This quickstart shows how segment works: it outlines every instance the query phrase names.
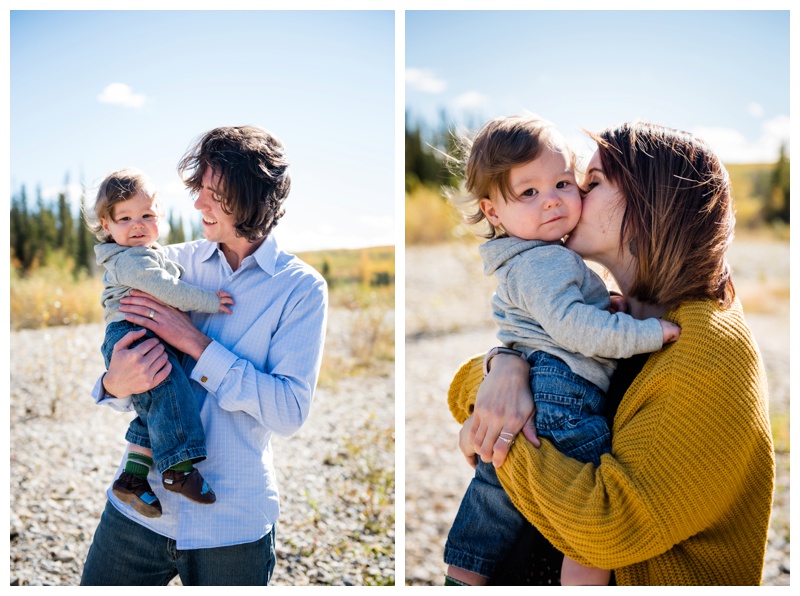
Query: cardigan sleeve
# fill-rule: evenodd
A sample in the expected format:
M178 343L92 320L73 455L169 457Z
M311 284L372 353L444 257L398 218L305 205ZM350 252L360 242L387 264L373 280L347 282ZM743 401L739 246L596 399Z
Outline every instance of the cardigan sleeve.
M560 453L546 439L539 450L520 437L497 475L517 508L562 552L584 565L614 569L650 559L712 526L719 519L731 515L730 506L754 482L771 482L771 444L765 405L766 388L762 365L744 324L721 325L704 318L702 305L697 312L680 308L673 320L684 328L680 341L653 356L625 395L615 418L611 453L603 455L600 467L581 463ZM459 412L468 411L478 389L456 391Z
M558 452L547 439L541 439L542 447L537 449L520 435L512 448L504 465L496 470L499 479L515 506L558 550L585 565L611 569L627 564L602 555L613 554L608 546L621 543L620 536L628 525L639 534L638 542L649 546L649 551L663 551L665 543L643 505L630 501L634 494L623 489L631 484L624 471L604 454L602 467L595 469L592 464L583 464ZM474 382L478 377L482 363L480 357L474 357L462 366L457 373L449 394L450 411L458 421L463 423L472 411L479 384ZM625 508L637 513L637 517L625 519ZM653 554L644 554L643 559L649 558ZM598 477L597 473L601 468L604 473ZM600 526L596 523L601 519L605 520Z

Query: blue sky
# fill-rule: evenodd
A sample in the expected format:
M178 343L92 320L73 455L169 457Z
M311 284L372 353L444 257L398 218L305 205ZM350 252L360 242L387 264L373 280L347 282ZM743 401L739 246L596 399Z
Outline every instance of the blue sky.
M580 129L597 130L629 120L643 119L696 133L710 143L726 163L765 162L776 160L781 141L789 138L789 11L578 11L407 11L405 19L406 42L406 106L413 116L437 126L443 108L454 125L473 126L495 116L533 112L555 123L577 151L586 155L592 146Z
M23 184L33 200L39 185L45 198L54 197L69 174L76 207L81 179L93 190L107 173L124 166L138 166L156 180L168 209L182 210L185 220L199 218L174 168L186 149L201 133L220 125L258 124L270 130L283 141L292 165L292 192L275 233L284 248L291 251L390 244L394 242L395 150L394 11L12 11L10 17L11 193L17 193Z
M446 109L456 124L475 124L495 115L534 112L553 121L580 153L592 150L581 128L595 130L627 120L647 119L701 134L727 162L772 161L789 133L789 11L420 11L407 9L405 19L406 88L394 89L394 11L79 11L10 12L10 193L25 185L31 197L39 185L47 199L56 196L69 173L76 201L82 179L91 190L108 171L127 165L139 166L160 185L167 208L183 210L185 220L197 217L174 169L180 157L197 135L217 125L251 123L267 127L283 140L293 164L293 191L276 234L288 251L391 243L400 228L395 226L396 167L395 163L395 110L404 102L413 115L437 124L440 110ZM379 7L404 9L405 1L375 3ZM254 5L230 0L231 7ZM143 1L149 9L160 3ZM52 8L57 2L36 3Z

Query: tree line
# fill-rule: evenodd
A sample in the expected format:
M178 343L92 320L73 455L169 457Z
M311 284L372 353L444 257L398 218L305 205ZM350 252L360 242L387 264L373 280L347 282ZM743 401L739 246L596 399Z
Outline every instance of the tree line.
M72 261L73 274L77 277L84 273L92 276L96 270L93 246L97 241L80 216L74 215L67 190L60 192L54 201L45 201L38 187L35 201L31 204L24 184L12 198L10 218L11 263L23 276L32 269L46 265L54 254L60 253ZM420 120L414 121L407 111L405 130L405 192L412 192L416 186L423 185L434 187L458 186L459 174L445 156L457 156L457 145L447 115L442 111L438 127L430 127ZM785 146L781 146L778 160L770 170L752 172L752 187L762 205L757 222L790 224L790 163ZM187 241L182 218L170 212L168 216L169 232L167 244ZM200 231L194 226L189 240L200 237ZM80 198L83 205L85 193Z
M58 255L60 263L66 257L76 278L85 275L92 276L99 270L96 265L93 246L98 242L93 233L88 229L82 216L74 214L67 190L60 192L55 200L48 201L43 198L41 188L37 188L35 201L30 201L24 184L17 193L12 196L10 218L10 233L11 265L23 276L32 270L45 266ZM169 233L165 244L187 241L182 218L170 212L168 216ZM192 238L199 236L199 230L193 229ZM81 193L80 202L84 205L85 193ZM70 184L67 177L65 188Z
M405 125L405 185L407 194L420 184L438 188L445 186L458 186L459 178L446 156L457 156L458 152L450 119L444 111L440 113L439 124L435 126L430 126L407 111ZM753 191L758 197L762 206L755 223L779 223L790 224L790 180L789 171L790 161L786 153L786 145L781 145L779 157L771 170L750 172ZM467 128L477 130L479 126L474 118Z

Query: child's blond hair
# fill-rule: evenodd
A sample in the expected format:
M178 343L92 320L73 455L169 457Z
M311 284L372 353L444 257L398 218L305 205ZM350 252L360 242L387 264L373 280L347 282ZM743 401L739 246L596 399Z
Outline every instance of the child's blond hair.
M504 201L515 200L509 181L510 170L537 158L545 147L565 153L574 167L574 155L569 151L552 123L537 116L521 116L499 117L486 122L473 139L463 134L457 140L461 159L457 160L463 169L462 175L465 182L466 196L456 196L452 193L447 197L460 211L465 222L471 226L488 227L488 231L484 232L474 228L476 235L489 239L506 236L505 231L487 220L479 205L481 199L490 198L491 193L498 193Z
M158 194L153 183L148 176L136 168L125 168L111 173L100 184L93 208L88 210L84 205L84 217L89 228L101 242L114 242L102 227L101 219L113 220L113 210L115 205L131 198L139 193L154 200L154 205L160 217L162 214Z

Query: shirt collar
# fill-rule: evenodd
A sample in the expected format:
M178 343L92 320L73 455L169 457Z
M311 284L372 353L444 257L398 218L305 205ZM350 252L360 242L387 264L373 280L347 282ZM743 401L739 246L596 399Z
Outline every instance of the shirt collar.
M257 264L267 273L271 275L275 274L278 256L281 251L274 236L269 234L255 252L250 256L254 258ZM217 242L213 242L203 241L198 250L200 260L204 262L209 259L219 251L221 258L224 258Z
M274 275L276 270L278 257L281 251L274 236L268 235L253 255L256 261L261 268L270 275Z

